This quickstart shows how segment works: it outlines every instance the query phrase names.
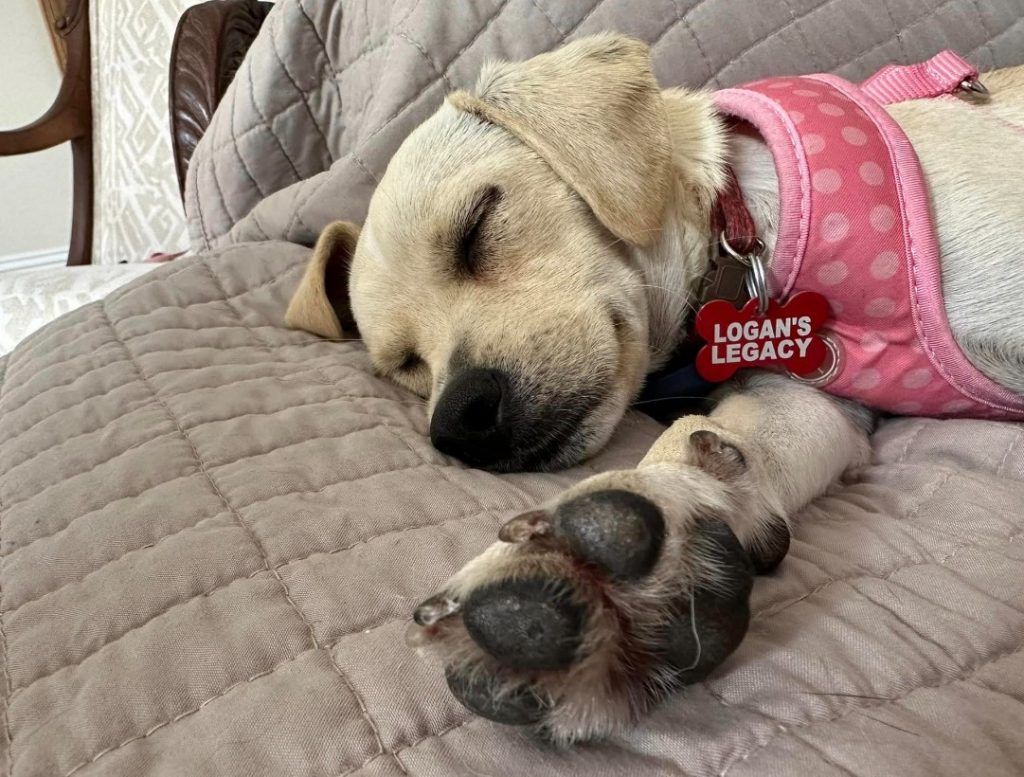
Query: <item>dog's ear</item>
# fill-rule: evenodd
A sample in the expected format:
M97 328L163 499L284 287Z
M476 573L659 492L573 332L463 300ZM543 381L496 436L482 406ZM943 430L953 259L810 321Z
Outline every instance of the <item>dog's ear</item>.
M285 321L288 326L305 330L324 337L339 338L345 333L355 334L355 323L350 311L348 292L349 269L359 234L359 227L348 222L337 221L328 225L320 235L304 274L287 310Z
M520 63L492 63L483 70L474 95L459 90L447 98L457 108L506 129L535 151L587 202L599 220L616 236L639 246L651 242L660 227L669 191L670 142L666 111L651 68L648 45L638 40L610 33L580 40Z
M746 470L746 461L741 451L735 446L726 442L715 432L708 430L698 430L691 433L689 441L697 465L709 473L722 480L727 480L737 477Z

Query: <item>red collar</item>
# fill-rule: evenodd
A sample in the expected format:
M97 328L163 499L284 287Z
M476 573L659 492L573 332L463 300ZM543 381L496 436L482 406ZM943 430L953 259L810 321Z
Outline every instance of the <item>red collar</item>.
M711 209L710 218L710 237L719 248L696 289L696 309L713 299L725 299L740 307L749 299L746 283L748 266L738 259L736 255L745 256L759 253L763 248L752 216L746 205L739 183L731 166L725 166L726 184ZM732 248L734 253L724 250L723 240Z
M717 240L721 235L738 254L747 255L758 252L760 243L754 221L746 204L737 178L731 166L725 166L726 183L711 211L711 229L713 238Z

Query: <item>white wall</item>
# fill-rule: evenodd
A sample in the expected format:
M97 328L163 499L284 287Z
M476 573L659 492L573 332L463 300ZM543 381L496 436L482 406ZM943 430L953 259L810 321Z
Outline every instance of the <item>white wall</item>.
M58 254L65 260L70 236L72 192L72 170L70 144L63 145L33 154L11 157L0 157L0 270L4 269L4 261L22 263L47 254ZM61 77L38 0L2 0L3 19L0 25L0 129L13 129L35 120L50 106L58 91Z

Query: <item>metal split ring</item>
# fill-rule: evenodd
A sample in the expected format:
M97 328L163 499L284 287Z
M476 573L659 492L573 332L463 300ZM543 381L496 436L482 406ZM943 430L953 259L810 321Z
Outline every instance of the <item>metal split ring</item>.
M746 287L749 295L758 300L758 314L763 317L767 312L769 300L768 294L766 272L762 258L757 254L752 254L749 258L751 264L745 278Z
M767 312L769 301L769 295L767 283L767 274L763 258L765 247L764 243L759 238L755 238L755 247L753 252L746 254L739 253L730 245L724 231L720 234L720 244L723 250L746 267L747 271L744 279L748 295L753 299L758 299L758 314L763 317Z
M990 94L989 90L985 87L981 81L976 78L968 78L963 80L960 84L962 90L982 96L987 96Z

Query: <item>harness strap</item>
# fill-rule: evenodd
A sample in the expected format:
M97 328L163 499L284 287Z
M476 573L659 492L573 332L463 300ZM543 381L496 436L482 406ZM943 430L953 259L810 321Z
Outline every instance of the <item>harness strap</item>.
M925 62L911 65L891 65L883 68L860 85L860 90L881 104L890 104L909 100L934 97L954 93L964 88L965 81L969 84L977 81L979 72L974 66L952 51L944 50Z

